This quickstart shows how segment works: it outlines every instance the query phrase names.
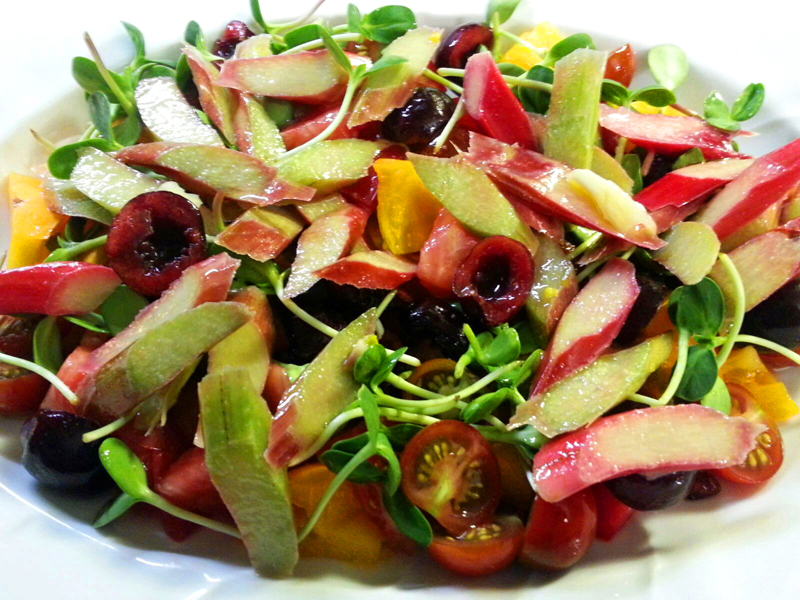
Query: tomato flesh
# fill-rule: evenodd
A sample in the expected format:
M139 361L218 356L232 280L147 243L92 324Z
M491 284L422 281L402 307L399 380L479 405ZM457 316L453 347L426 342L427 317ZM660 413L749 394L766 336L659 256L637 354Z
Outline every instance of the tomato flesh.
M457 386L455 378L453 376L456 366L456 362L450 359L440 358L426 361L414 370L408 382L430 391L446 395L455 392ZM409 393L405 396L410 399L416 397Z
M489 444L477 430L459 421L443 420L425 428L410 441L403 452L401 460L403 490L410 501L430 514L451 533L458 535L474 527L490 522L500 501L502 490L498 463Z
M520 556L520 562L526 567L548 570L561 570L569 568L579 561L588 551L596 535L597 527L597 506L592 490L587 489L556 503L549 503L537 497L532 507Z
M756 438L757 444L756 448L749 453L747 458L743 464L719 470L717 473L725 479L736 483L749 484L761 484L773 477L783 463L783 444L781 435L775 422L763 413L750 393L743 387L733 384L727 384L731 395L731 416L741 416L749 421L764 424L768 429Z
M0 414L13 415L25 414L36 410L39 406L47 393L49 386L48 382L38 375L4 364L0 362Z
M629 44L625 44L610 53L606 65L605 78L614 80L627 87L631 84L634 75L636 70L636 60L634 52Z
M440 564L450 570L463 576L474 577L484 576L496 573L510 566L518 555L523 544L524 527L520 519L514 516L503 516L495 519L491 524L471 529L456 538L445 536L437 536L428 548L429 555Z

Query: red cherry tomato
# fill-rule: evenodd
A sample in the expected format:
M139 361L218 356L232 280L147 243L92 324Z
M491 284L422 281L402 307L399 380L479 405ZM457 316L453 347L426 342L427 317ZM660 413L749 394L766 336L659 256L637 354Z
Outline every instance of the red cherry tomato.
M17 415L32 412L38 408L49 388L48 382L38 375L29 372L12 366L0 363L0 414L11 415Z
M205 451L201 448L193 447L181 455L168 469L156 486L155 491L173 504L190 511L207 514L224 507L221 497L212 482L205 460Z
M31 316L26 316L20 317L9 315L0 315L0 352L20 358L28 358L32 356L33 336L37 324L38 318Z
M747 458L743 464L716 471L719 475L730 481L746 484L759 484L767 481L778 471L783 461L783 444L781 435L774 421L764 414L750 393L743 387L733 384L728 384L728 388L731 394L731 416L741 416L751 422L767 425L767 430L756 438L757 442L756 448L749 453Z
M597 527L596 538L605 541L611 541L617 534L628 522L634 514L634 510L621 502L612 494L604 484L598 484L591 488L594 492L597 509Z
M497 517L492 524L471 529L456 538L437 536L428 548L429 554L440 564L452 571L461 575L471 577L485 576L501 571L510 565L518 555L523 544L524 527L520 519L514 516Z
M549 503L537 497L532 507L520 556L520 562L527 567L549 570L562 570L570 567L579 561L587 552L595 538L597 527L597 508L593 492L589 489L573 495L557 503Z
M636 70L636 59L633 51L629 44L625 44L610 53L606 65L605 78L614 80L627 87L630 85Z
M473 527L490 522L501 498L501 483L498 463L489 444L477 430L459 421L444 420L427 427L415 436L406 446L401 459L403 491L410 501L433 516L449 531L457 535L465 532Z
M425 362L415 369L409 378L409 382L422 388L446 395L455 391L454 385L455 383L453 376L456 366L456 362L450 359L442 358L437 358ZM407 392L404 397L411 399L415 396Z

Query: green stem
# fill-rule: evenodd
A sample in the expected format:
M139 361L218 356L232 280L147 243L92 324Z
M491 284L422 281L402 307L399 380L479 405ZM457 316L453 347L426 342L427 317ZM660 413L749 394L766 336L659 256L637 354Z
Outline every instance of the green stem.
M150 504L176 517L187 521L192 522L207 528L236 538L241 540L241 535L236 528L202 516L183 509L169 502L155 493L151 492L147 497L146 501Z
M4 363L30 371L40 376L49 382L68 400L70 404L75 405L79 404L79 399L75 393L60 379L54 374L47 369L33 362L5 354L0 351L0 362Z
M538 448L545 444L550 439L537 431L534 431L534 441L531 442L523 429L518 429L514 431L507 431L501 432L492 427L473 425L488 441L510 444L521 444L530 447Z
M454 92L460 95L463 94L463 87L456 84L435 72L430 69L426 68L423 73L426 77L440 84Z
M529 79L523 76L517 76L503 75L502 77L506 83L513 86L524 87L548 92L552 92L552 84ZM438 68L437 73L445 77L453 76L454 77L464 77L465 69L445 68Z
M137 112L135 107L125 95L120 88L104 64L97 49L88 33L84 33L84 39L97 65L99 73L110 89L127 115L132 117L136 116Z
M385 311L396 296L397 294L397 289L387 294L387 295L380 304L377 308L377 317L380 318Z
M600 259L586 266L583 270L579 272L576 279L577 279L578 284L584 280L594 273L598 269L602 266L609 260L610 260L611 256L609 256L602 259Z
M534 46L530 43L518 36L512 33L505 30L499 29L501 30L495 30L497 34L508 39L513 41L518 44L530 50L538 55L543 56L547 54L547 49L543 48L538 48Z
M83 443L91 443L112 434L123 427L133 419L137 414L140 408L138 404L134 409L127 414L98 429L83 434L82 439Z
M30 131L35 140L40 144L50 153L57 149L56 145L39 134L39 133L32 129Z
M501 25L499 12L495 11L492 15L490 26L493 32L493 38L492 55L495 62L498 62L500 57L501 47L500 39L501 35Z
M456 126L465 112L464 102L462 98L458 98L454 111L444 128L434 142L434 152L437 153L441 150Z
M49 262L68 261L94 249L105 246L108 240L108 236L104 235L95 238L89 239L67 248L60 248L53 251L44 261L45 263Z
M668 386L658 399L638 394L632 394L628 399L652 406L664 406L673 398L680 384L686 369L688 353L689 341L691 334L686 330L679 330L678 353L678 357L671 377Z
M717 365L720 367L726 362L732 350L742 326L745 312L745 292L741 278L732 260L726 254L722 253L719 256L719 260L734 285L735 301L733 322L725 342L722 346L717 356Z
M771 350L791 360L800 366L800 354L786 348L769 340L755 336L747 335L735 335L734 342L758 345Z
M628 141L626 137L620 137L617 144L615 151L615 161L621 164L623 160Z
M324 42L321 38L316 40L312 40L303 44L290 48L282 53L283 55L296 53L319 48L324 46ZM361 34L355 33L345 33L341 34L336 34L331 36L334 41L339 42L349 42L353 41L358 42L362 41L363 37Z
M409 382L393 373L390 373L385 381L402 391L410 393L422 398L429 399L437 399L442 397L442 395L420 387ZM412 399L411 402L415 402Z
M318 0L307 13L300 17L284 23L269 24L265 23L262 25L266 25L265 31L270 33L283 31L289 29L302 25L312 17L319 8L326 0Z
M589 238L584 241L566 256L569 260L573 260L592 248L601 241L605 235L600 232L594 232Z

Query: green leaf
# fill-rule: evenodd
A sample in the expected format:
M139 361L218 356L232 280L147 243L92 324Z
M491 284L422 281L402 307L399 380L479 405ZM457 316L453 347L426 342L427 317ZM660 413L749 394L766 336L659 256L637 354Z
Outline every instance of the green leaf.
M138 313L149 304L148 300L143 296L132 290L125 285L119 285L103 303L99 309L100 314L103 318L108 329L112 335L116 335L126 328L131 324Z
M501 74L515 77L524 75L526 73L525 69L516 64L510 63L500 63L496 65L501 73Z
M527 319L526 319L513 326L518 332L520 343L520 354L525 355L530 354L539 348L539 345L532 327Z
M63 362L60 334L56 317L52 316L47 316L37 324L34 332L33 341L33 352L34 362L51 372L57 374Z
M73 77L81 88L87 93L102 92L106 95L112 103L117 101L112 91L102 76L97 65L93 60L83 57L74 57L72 64L72 73ZM117 84L125 95L133 101L133 91L130 81L116 73L110 72L111 77Z
M362 386L358 393L358 398L359 404L362 410L367 430L367 437L370 443L376 443L381 429L380 414L377 402L377 398L373 392L365 386Z
M374 388L383 383L392 371L400 358L404 355L408 348L406 347L397 350L385 358L380 367L370 381L370 386Z
M673 291L670 296L668 310L671 321L680 330L685 330L694 335L707 336L715 336L721 327L723 322L725 308L723 295L718 285L709 278L705 278L697 284L688 286L682 286Z
M94 138L59 147L48 157L48 168L51 174L57 178L66 180L70 179L71 174L80 157L78 151L83 148L92 147L100 150L104 152L111 152L116 149L115 145L103 138Z
M674 90L681 85L688 75L689 67L688 61L685 53L680 47L670 44L655 46L648 54L648 65L652 75L656 82L667 89Z
M384 44L388 44L417 26L415 15L408 7L397 5L388 5L377 9L364 16L361 26L361 33L371 40Z
M105 509L92 525L95 528L100 528L110 523L118 518L128 511L131 507L141 501L123 492Z
M322 25L314 24L308 24L290 31L285 34L284 41L288 49L309 42L316 40L320 38L319 29L324 27Z
M368 383L380 367L386 358L386 350L381 344L376 344L371 346L359 357L354 366L353 371L353 376L356 381L360 383Z
M385 472L386 478L386 490L388 495L394 495L398 490L402 481L402 471L401 466L393 447L385 434L381 433L377 436L376 443L376 453L385 459L387 464L387 468Z
M409 423L404 423L384 429L384 433L391 443L396 449L402 450L409 441L424 428L421 426Z
M681 155L673 164L672 169L675 170L696 164L704 163L705 159L702 152L699 148L693 148Z
M591 37L587 34L583 33L568 36L551 47L541 64L545 66L551 66L561 59L578 49L584 48L595 49L595 45Z
M621 165L629 176L633 181L632 194L635 194L642 190L643 186L642 164L638 155L634 154L627 154L623 156Z
M205 47L205 42L204 35L200 26L196 21L192 20L187 25L184 34L184 41L187 43L200 49Z
M643 101L655 107L665 107L674 104L677 100L674 93L670 90L661 86L656 85L654 86L648 86L637 90L631 93L630 101Z
M250 0L250 5L251 13L255 22L262 28L264 32L268 32L269 30L268 26L264 19L260 6L259 0Z
M546 91L527 88L519 88L519 97L526 111L544 114L548 112L550 104L550 94ZM526 79L552 84L554 80L554 71L550 68L540 65L535 65L526 74Z
M756 84L751 83L747 86L734 103L731 112L731 117L737 121L745 121L755 116L762 106L765 98L765 90L764 85L760 83Z
M518 332L514 328L504 325L496 334L496 336L484 350L484 355L483 359L485 364L493 366L502 366L515 360L519 357L521 349L521 344Z
M103 318L98 314L94 313L90 313L81 317L69 316L63 318L68 321L85 329L98 333L109 334L109 330L105 325Z
M728 131L738 131L740 127L737 121L732 118L728 107L718 92L712 92L706 99L704 103L704 115L707 122L713 126Z
M191 69L189 65L187 56L182 53L177 62L175 73L175 81L181 91L185 93L190 90L193 80Z
M698 401L711 392L717 380L717 369L716 356L710 347L703 345L689 347L686 369L676 394L679 397L689 401Z
M176 73L176 69L168 66L157 63L148 63L143 66L139 72L139 80L158 77L163 77L174 78Z
M715 384L711 391L701 399L701 405L714 409L726 415L730 415L731 409L731 398L730 393L725 383L721 378L717 377Z
M138 28L131 24L123 21L122 24L131 40L134 46L136 54L136 59L139 61L144 60L146 52L144 37L142 33Z
M497 21L501 24L509 20L522 0L490 0L489 4L487 8L486 19L487 23L493 23L493 15L497 14Z
M121 441L115 438L107 438L102 443L99 450L100 460L103 466L122 491L129 496L138 500L147 500L153 493L148 487L146 471L140 459Z
M93 92L88 99L88 109L91 120L101 137L113 144L115 141L111 118L111 108L107 95L101 92Z
M359 484L374 483L380 482L384 480L384 472L369 462L364 462L357 466L347 479L348 481ZM333 473L339 473L352 459L354 455L337 449L332 449L323 453L320 457L320 461Z
M294 110L291 102L277 99L271 99L266 101L265 106L265 110L270 118L276 125L279 129L289 124L294 119Z
M372 75L376 72L408 62L406 58L394 55L384 55L369 68L366 75Z
M433 540L433 532L430 524L421 511L408 500L401 490L393 495L389 495L384 488L383 500L387 511L400 532L423 547L428 547Z
M325 47L330 53L339 66L347 72L349 76L352 76L353 70L351 63L340 47L325 28L321 26L317 26L319 36L323 41Z
M459 418L466 423L471 424L479 422L496 410L504 401L510 397L510 388L501 388L493 392L477 397L461 410Z
M142 126L138 116L128 116L120 124L113 127L114 136L117 143L122 146L131 146L137 143L142 131Z
M352 32L356 33L360 33L361 31L362 16L360 10L354 4L350 3L347 8L347 21L348 29Z
M614 80L604 78L601 90L601 101L614 104L620 106L627 106L630 101L629 91L625 86Z

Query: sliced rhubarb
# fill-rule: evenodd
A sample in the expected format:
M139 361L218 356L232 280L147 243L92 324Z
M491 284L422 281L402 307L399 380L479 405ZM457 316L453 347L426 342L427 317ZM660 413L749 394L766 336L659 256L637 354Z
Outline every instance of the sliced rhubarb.
M309 200L315 195L313 189L288 183L277 177L277 169L267 166L260 160L244 153L224 148L197 145L157 142L128 147L117 153L117 158L124 163L151 168L172 178L191 191L210 198L220 191L228 198L245 201L257 205L269 205L286 199Z
M441 298L455 298L452 287L456 270L466 259L474 247L480 240L460 224L446 209L442 207L434 223L431 233L421 250L417 270L417 275L420 281L430 293Z
M485 174L481 170L460 157L445 159L415 154L407 154L420 178L427 188L451 214L473 233L482 237L501 235L514 239L524 244L530 249L531 253L535 253L538 243L530 229L521 219L509 202Z
M590 427L560 438L545 445L534 458L534 477L539 495L548 502L557 502L596 483L633 473L666 472L721 468L742 464L751 450L756 447L756 437L765 430L765 426L750 422L740 417L728 417L716 410L696 404L687 404L635 410L599 420Z
M549 110L547 117L547 133L543 153L574 168L587 169L592 167L597 136L599 115L599 107L607 54L600 51L585 48L574 51L556 62Z
M373 121L382 120L394 109L404 106L420 83L420 79L424 70L430 62L439 44L442 30L425 27L421 27L409 31L389 44L381 53L381 57L394 56L406 61L377 72L369 78L360 93L347 124L351 128Z
M0 315L30 313L52 315L78 315L92 312L122 283L112 269L104 266L78 262L53 262L8 270L0 271Z
M102 366L93 378L90 386L82 386L83 392L80 396L82 412L102 420L112 420L124 415L158 390L168 384L204 353L249 321L252 316L251 312L239 303L227 302L207 303L192 309L152 329L144 334L114 359Z
M309 202L297 204L297 209L308 223L311 223L323 216L347 207L349 204L341 194L336 193L330 196Z
M534 231L538 232L560 244L564 242L564 226L562 221L550 215L544 213L518 198L517 196L506 191L504 194L512 205L522 221Z
M518 408L510 423L513 428L530 423L539 431L550 437L571 431L591 423L635 392L643 385L649 375L662 365L670 356L673 344L671 335L667 334L646 341L632 348L601 356L585 368L558 382L541 394L536 395Z
M412 279L416 272L416 264L389 252L377 250L356 253L339 260L335 263L316 272L317 276L341 285L351 285L358 288L392 290Z
M278 207L255 207L248 210L229 225L225 229L215 240L216 244L235 253L248 256L257 261L262 262L275 258L299 235L304 227L298 218L287 209Z
M286 149L279 129L269 116L263 106L254 98L246 94L238 94L233 124L237 146L239 150L256 157L268 164L274 163Z
M557 242L548 238L540 238L539 247L534 257L534 282L525 306L528 319L541 345L546 344L565 310L578 292L578 287L575 269L573 265Z
M761 215L768 207L784 198L800 181L800 138L783 147L759 158L711 200L696 219L711 226L719 238L723 240Z
M279 163L279 173L281 177L298 185L309 186L324 194L329 193L346 186L366 176L374 159L385 146L385 143L353 139L341 139L339 140L319 142L295 155L286 158Z
M728 254L740 276L744 289L746 311L755 307L800 273L800 237L792 229L800 226L800 219L789 223L780 229L766 233L751 240L736 248ZM711 271L710 275L721 287L731 310L736 297L734 285L722 264L717 263Z
M218 146L224 146L222 139L214 128L202 122L196 111L186 100L173 78L167 77L154 77L141 80L135 94L138 110L143 123L158 141L178 142Z
M260 394L264 389L269 371L270 357L266 341L254 319L250 321L225 338L211 349L208 354L208 372L213 373L229 368L242 368L247 372L255 390Z
M706 160L714 160L722 158L744 158L734 150L731 141L734 135L742 135L747 132L740 132L733 134L711 126L701 119L687 116L676 117L657 114L642 114L623 107L615 109L605 105L600 106L600 123L601 127L617 136L624 137L638 146L657 153L676 156L694 148L700 148Z
M284 291L286 296L290 298L309 290L319 279L317 271L333 264L347 252L364 231L368 215L359 208L349 206L324 216L315 221L303 232L298 241L296 255L287 284Z
M220 85L249 93L312 104L323 104L337 100L343 96L347 82L347 73L326 50L319 50L248 59L234 59L226 61L221 70ZM352 63L361 64L368 60L354 55L349 55Z
M277 468L288 465L293 458L311 446L331 421L343 411L355 398L360 385L343 366L358 342L374 333L377 321L376 310L370 309L335 336L316 358L306 367L300 376L285 393L278 407L270 434L270 441L266 456L269 463Z
M540 395L551 386L594 361L610 346L622 327L639 293L633 265L627 261L612 258L603 268L577 295L565 310L555 331L543 361L532 396Z
M721 251L727 253L740 246L746 242L752 239L777 228L780 224L783 207L783 203L779 202L773 204L755 219L746 225L724 239L721 246Z
M526 148L533 150L539 148L531 124L520 102L506 83L489 51L476 54L468 59L465 71L463 101L467 114L473 119L492 137L509 144L517 143Z
M99 150L87 147L81 151L81 156L72 172L70 179L77 189L105 209L113 214L117 214L131 199L143 193L155 190L159 187L159 182L153 178L131 168Z
M618 162L608 153L598 146L593 146L592 153L591 170L598 175L618 185L625 193L630 194L632 193L634 182L619 162Z
M634 199L643 205L649 210L654 211L669 206L679 207L699 199L706 197L733 180L752 164L753 159L724 159L719 161L715 161L688 166L671 172L637 194Z
M235 107L235 100L230 91L220 83L220 72L216 65L207 60L195 47L185 46L183 51L191 70L193 78L198 90L200 103L204 111L214 125L218 128L229 143L233 144L236 140L233 125L233 114Z
M703 223L687 221L679 223L666 233L663 238L667 245L653 253L653 259L663 266L686 285L693 285L698 283L709 273L716 262L720 247L720 243L713 230Z
M229 300L243 304L249 308L253 314L253 322L258 328L265 340L269 351L271 352L275 344L277 336L277 332L276 325L267 295L264 291L255 286L250 286L233 292L229 296Z
M564 164L534 152L511 146L479 134L472 133L468 160L484 169L502 189L511 193L547 213L562 220L603 232L643 247L654 249L662 246L663 242L657 238L655 225L642 207L615 185L590 172L598 186L603 186L601 198L596 197L578 181L569 182L575 172L588 173L582 170L574 170ZM604 204L606 194L614 203ZM585 174L582 179L590 177Z
M333 105L322 107L303 116L297 121L283 129L280 134L287 150L297 147L311 140L324 131L334 120L339 113L340 107L337 103ZM355 137L355 133L343 122L326 139L333 140Z

